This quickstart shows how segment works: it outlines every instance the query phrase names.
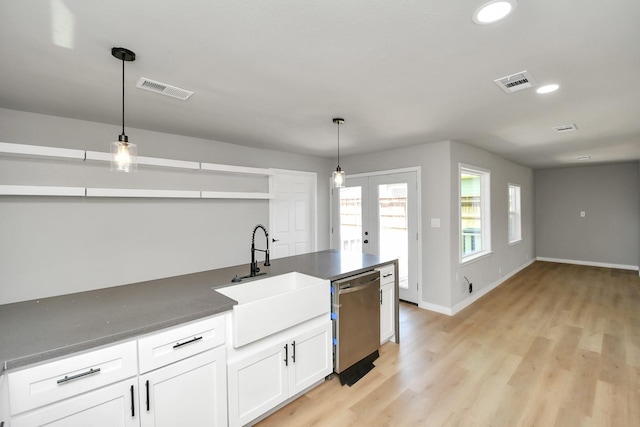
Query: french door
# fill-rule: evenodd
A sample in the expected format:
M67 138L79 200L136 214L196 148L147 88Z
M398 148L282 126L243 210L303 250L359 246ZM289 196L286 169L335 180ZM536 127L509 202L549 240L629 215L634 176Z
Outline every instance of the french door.
M346 186L340 189L334 189L332 196L333 221L332 228L332 244L334 248L346 251L370 253L385 259L397 258L399 262L399 273L400 299L418 304L418 250L419 246L418 217L417 171L383 173L365 176L347 177Z

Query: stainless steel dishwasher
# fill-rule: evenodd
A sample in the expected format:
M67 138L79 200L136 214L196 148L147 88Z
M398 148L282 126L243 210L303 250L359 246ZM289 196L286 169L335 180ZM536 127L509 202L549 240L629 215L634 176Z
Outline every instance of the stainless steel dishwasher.
M332 316L334 323L334 371L339 374L366 358L370 358L375 353L376 358L380 342L380 276L378 271L371 271L339 280L332 283L332 297L333 301Z

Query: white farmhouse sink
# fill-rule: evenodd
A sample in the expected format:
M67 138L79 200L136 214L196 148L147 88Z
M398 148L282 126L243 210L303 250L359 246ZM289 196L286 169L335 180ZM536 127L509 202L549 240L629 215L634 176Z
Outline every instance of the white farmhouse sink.
M284 274L221 288L215 288L216 291L239 302L233 308L232 323L233 346L237 348L293 326L323 314L329 315L330 309L330 281L296 272Z

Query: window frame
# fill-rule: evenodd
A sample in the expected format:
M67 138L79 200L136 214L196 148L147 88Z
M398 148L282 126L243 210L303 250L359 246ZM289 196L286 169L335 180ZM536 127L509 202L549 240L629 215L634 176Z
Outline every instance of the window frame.
M458 232L459 258L460 264L464 264L478 259L487 256L492 253L491 244L491 190L491 171L477 166L461 163L459 163L458 172L458 222L459 228ZM466 254L463 253L464 246L463 241L462 194L462 173L480 176L480 212L481 244L483 249Z
M522 195L521 185L512 183L508 183L508 204L507 211L508 215L507 226L507 232L509 246L510 245L516 244L522 241ZM516 197L517 209L514 213L517 217L517 224L515 228L517 231L512 238L511 231L511 217L512 213L511 206L511 190L512 188L516 190Z

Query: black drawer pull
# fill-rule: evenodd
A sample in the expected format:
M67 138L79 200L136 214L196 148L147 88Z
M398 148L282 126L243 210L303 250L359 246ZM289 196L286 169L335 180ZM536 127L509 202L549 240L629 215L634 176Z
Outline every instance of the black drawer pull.
M296 342L294 341L293 340L292 345L293 350L292 359L293 363L297 362L296 361Z
M76 375L70 376L65 376L64 378L57 380L57 384L63 384L73 380L79 379L96 373L99 373L101 369L100 368L96 368L96 369L91 368L90 370Z
M389 273L384 275L383 274L383 278L385 278L389 277L393 275L393 273Z
M134 387L132 384L130 387L131 406L131 417L135 417L135 408L134 391Z
M284 357L285 366L288 366L288 344L285 344L284 348L285 350L285 359Z
M149 381L147 380L145 384L146 390L146 410L149 411L150 411L150 400L149 385Z
M189 344L196 342L203 339L203 337L201 336L199 337L195 337L192 339L191 340L180 343L181 342L176 343L173 347L175 349L183 346Z

